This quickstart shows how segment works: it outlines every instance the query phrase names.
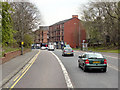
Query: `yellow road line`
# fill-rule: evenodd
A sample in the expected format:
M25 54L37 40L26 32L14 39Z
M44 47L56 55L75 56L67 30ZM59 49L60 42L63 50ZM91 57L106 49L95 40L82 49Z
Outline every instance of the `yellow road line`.
M20 75L19 75L13 80L16 81L17 80Z
M27 69L30 64L28 65L27 65L23 71L22 72L22 73ZM34 58L37 56L33 57L31 64L32 63L35 61L33 60L37 58Z
M32 64L27 68L27 69L18 79L11 87L10 90L13 88L14 88L14 87L18 82L24 75L28 70L31 66Z
M18 82L25 74L29 69L35 61L38 56L40 52L40 51L34 56L33 60L34 59L30 65L28 65L28 67L25 71L17 80L11 87L9 90L11 90L13 87L14 89L14 87Z
M22 72L22 73L27 69L29 65L27 65L27 66Z
M35 62L34 61L37 57L39 53L37 53L33 58L31 63ZM22 73L27 69L30 64L28 65L27 66L22 72Z

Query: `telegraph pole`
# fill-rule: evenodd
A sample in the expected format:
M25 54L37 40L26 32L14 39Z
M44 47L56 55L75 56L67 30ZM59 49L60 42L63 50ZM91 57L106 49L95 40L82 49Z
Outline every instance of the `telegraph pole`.
M80 26L80 20L79 23L79 47L81 51L81 37Z
M21 22L22 22L22 31L21 31L21 55L23 55L23 44L25 43L23 42L23 37L24 37L23 30L24 29L24 23L23 23L24 21L23 20L24 20L24 12L22 18ZM22 8L24 10L24 6L22 2L23 7ZM23 12L23 11L22 12Z

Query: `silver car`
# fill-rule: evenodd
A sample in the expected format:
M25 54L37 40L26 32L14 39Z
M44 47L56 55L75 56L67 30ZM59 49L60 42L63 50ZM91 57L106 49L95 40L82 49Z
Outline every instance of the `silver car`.
M62 56L69 55L74 56L74 52L73 52L72 48L68 47L70 48L66 47L63 49Z

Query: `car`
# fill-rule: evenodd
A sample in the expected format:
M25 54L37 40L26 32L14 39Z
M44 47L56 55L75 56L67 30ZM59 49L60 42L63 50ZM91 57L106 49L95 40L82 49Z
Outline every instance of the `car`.
M51 51L49 50L54 51L54 45L48 45L48 50Z
M62 51L64 48L71 48L69 44L65 45L62 47Z
M66 45L64 46L70 48L71 48L69 44L68 44Z
M42 45L41 50L46 50L46 48L47 47L43 46Z
M106 59L102 54L93 52L87 52L89 53L84 53L84 54L79 56L78 64L79 68L81 67L84 71L85 72L90 69L99 69L103 71L104 72L108 71L107 70L107 60Z
M62 56L69 55L70 55L74 56L74 52L73 52L72 48L68 47L65 47L62 51Z

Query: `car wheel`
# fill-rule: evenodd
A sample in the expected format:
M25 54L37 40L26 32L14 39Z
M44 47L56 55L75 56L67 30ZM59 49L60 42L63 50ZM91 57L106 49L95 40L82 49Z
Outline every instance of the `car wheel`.
M83 65L83 71L86 72L87 70L85 65Z
M78 63L78 67L81 68L80 63Z
M106 72L108 70L105 68L101 71Z
M74 56L74 54L71 55Z

